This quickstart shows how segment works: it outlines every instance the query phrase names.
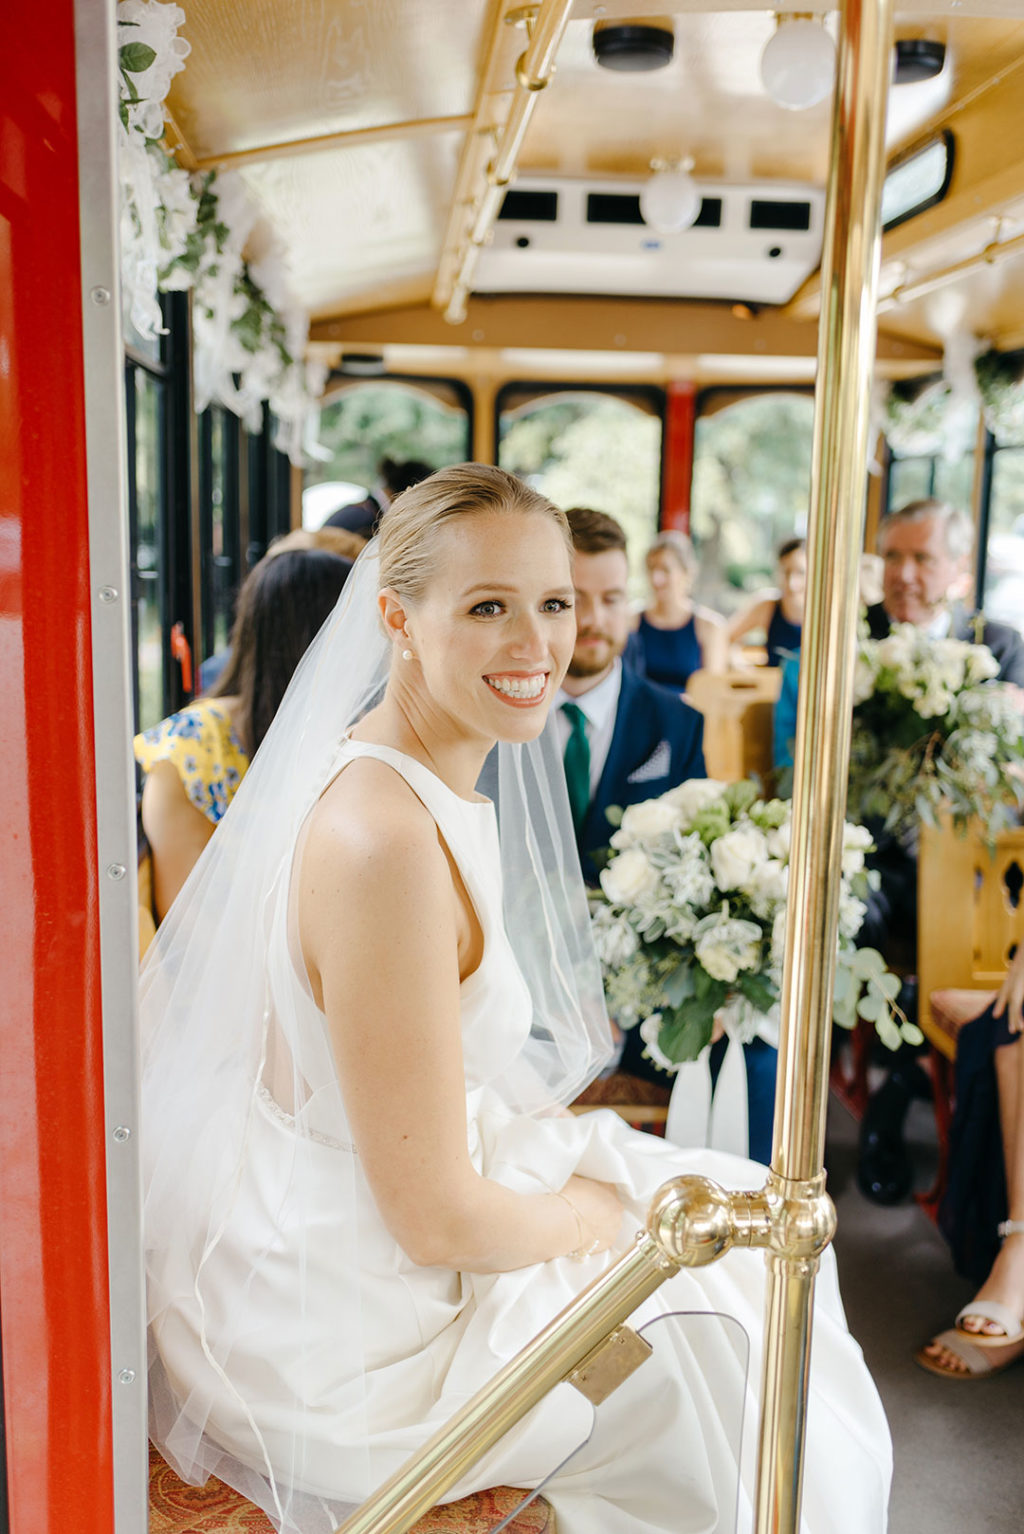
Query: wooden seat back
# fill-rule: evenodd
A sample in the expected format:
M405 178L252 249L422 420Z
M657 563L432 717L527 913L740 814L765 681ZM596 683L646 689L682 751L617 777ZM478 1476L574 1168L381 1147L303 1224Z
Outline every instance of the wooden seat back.
M947 817L937 826L922 825L918 861L918 969L920 1025L930 1041L947 1059L955 1055L955 1040L933 1014L930 1002L931 993L950 990L993 991L1000 986L1016 944L1024 937L1024 828L1014 828L999 835L992 850L987 846L979 825L971 824L964 835L958 834Z
M781 673L778 668L750 667L717 674L701 670L690 676L685 697L704 717L704 756L709 777L722 781L735 781L752 775L767 780L772 771L772 738L773 710L781 687Z

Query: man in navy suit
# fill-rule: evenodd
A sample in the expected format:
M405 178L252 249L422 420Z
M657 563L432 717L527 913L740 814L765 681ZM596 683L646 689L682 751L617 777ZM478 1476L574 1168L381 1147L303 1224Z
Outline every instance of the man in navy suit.
M689 778L706 776L702 747L703 719L676 692L648 680L622 661L632 629L627 593L628 568L625 536L617 521L603 513L578 507L567 513L574 547L573 578L576 596L577 636L573 657L555 704L555 724L559 732L582 866L587 882L596 883L601 864L595 855L608 846L613 829L605 811L612 805L623 807L660 795ZM758 1038L743 1047L747 1064L750 1150L755 1159L769 1160L774 1102L776 1050ZM626 1032L620 1069L667 1087L671 1079L645 1058L638 1028ZM712 1047L712 1073L715 1080L724 1055L724 1040Z
M628 567L625 536L619 524L607 514L580 507L568 513L574 548L577 636L573 657L555 705L555 717L566 765L578 847L586 881L596 883L600 865L593 855L607 846L614 828L605 815L610 806L624 807L660 795L688 778L706 776L702 748L703 720L679 695L642 677L621 662L632 628L627 593Z

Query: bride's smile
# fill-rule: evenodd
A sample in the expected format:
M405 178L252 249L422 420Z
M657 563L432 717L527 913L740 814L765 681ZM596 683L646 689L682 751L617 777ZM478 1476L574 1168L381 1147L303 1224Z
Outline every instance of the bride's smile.
M573 654L576 626L568 549L560 525L542 513L511 514L495 512L476 515L439 530L431 572L419 597L384 604L385 625L400 636L392 683L419 730L449 738L452 734L482 742L531 740L542 730L549 707Z

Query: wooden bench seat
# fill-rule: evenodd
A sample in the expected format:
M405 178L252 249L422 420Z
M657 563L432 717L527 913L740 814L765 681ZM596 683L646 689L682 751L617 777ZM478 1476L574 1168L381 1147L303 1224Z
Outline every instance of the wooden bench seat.
M149 1534L273 1534L273 1526L262 1510L213 1476L200 1487L185 1484L166 1463L154 1447L150 1445L150 1505ZM435 1508L415 1525L409 1534L487 1534L518 1505L525 1493L515 1488L499 1487ZM508 1524L509 1534L556 1534L553 1509L539 1497Z

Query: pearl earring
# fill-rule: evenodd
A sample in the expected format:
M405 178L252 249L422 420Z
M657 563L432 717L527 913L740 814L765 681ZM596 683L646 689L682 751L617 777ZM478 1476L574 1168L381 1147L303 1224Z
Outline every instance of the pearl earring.
M407 648L402 651L402 658L406 660L410 660L414 658L414 654L412 650Z

